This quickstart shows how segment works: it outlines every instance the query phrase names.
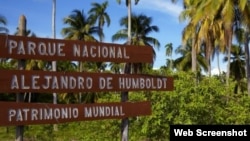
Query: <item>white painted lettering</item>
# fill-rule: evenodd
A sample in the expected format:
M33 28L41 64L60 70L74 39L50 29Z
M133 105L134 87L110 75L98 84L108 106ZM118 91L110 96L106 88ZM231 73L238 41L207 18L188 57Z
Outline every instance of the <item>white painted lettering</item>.
M16 74L15 76L14 74L11 80L11 89L19 89L19 85L18 82Z
M34 120L38 120L38 110L36 109L31 109L31 120L33 121ZM40 118L41 119L42 119L41 115Z
M93 85L93 81L91 77L87 77L86 80L86 87L87 89L91 89Z
M76 85L77 81L76 83L76 78L72 76L70 76L69 79L69 88L72 89L76 88Z
M20 41L18 45L17 55L18 54L25 55L25 50L24 46L23 41Z
M72 112L73 118L77 118L79 116L79 112L77 108L73 108ZM71 114L70 113L70 115L71 115Z
M84 110L84 117L89 118L87 117L92 117L92 111L91 107L87 108L89 107L85 107Z
M91 107L85 107L84 110L84 116L85 118L89 118L96 117L96 118L113 116L123 116L126 114L123 111L123 107L121 106L95 106Z
M47 50L48 48L48 55L50 56L54 56L56 53L56 44L54 43L48 43ZM57 56L59 53L58 51L58 53Z
M36 45L34 42L29 41L27 42L28 50L28 54L32 55L36 55L35 51Z
M41 55L48 56L46 46L46 44L42 42L38 43L38 53Z
M9 48L8 53L11 54L12 54L14 48L17 48L17 42L13 40L8 40L8 46Z
M99 116L102 117L106 116L105 113L105 107L104 106L100 106L99 109L98 113L99 111Z
M23 75L21 75L21 89L30 89L30 86L26 86L25 83L25 76Z
M40 89L40 86L38 86L38 79L41 77L37 75L33 76L32 77L32 89Z
M63 51L63 47L66 45L63 43L58 43L58 47L57 45L58 50L57 48L58 52L57 55L60 56L65 56L65 53Z
M44 109L43 113L44 111L44 119L50 120L48 119L53 119L53 113L51 108L47 109Z
M25 108L26 109L22 109L22 110L24 114L24 120L28 120L28 115L29 109Z
M23 114L22 116L22 111L23 110L19 109L17 111L16 121L23 121L23 116L22 118Z
M131 57L129 56L128 56L126 52L126 48L124 46L123 50L124 56L125 59L129 59Z
M80 45L78 45L74 44L73 47L73 56L80 57Z
M52 81L51 88L54 89L59 89L59 87L57 77L52 77Z
M90 49L90 56L94 58L95 57L97 56L95 52L93 51L96 50L96 46L91 46Z
M103 77L99 77L99 88L102 89L106 89L104 88L108 89L112 89L113 87L112 88L112 83L111 83L113 78L111 77L107 77L106 79Z
M88 57L88 50L86 44L83 48L82 55L82 57Z
M10 109L9 112L9 119L8 117L9 121L10 122L11 122L13 117L16 116L16 110L12 109Z
M49 76L45 75L44 77L46 81L46 83L42 85L43 89L48 89L50 86L50 81L52 78L52 76Z
M59 119L61 115L60 116L60 112L59 108L55 108L53 111L53 114L55 119Z
M104 45L101 49L102 51L102 57L107 58L108 56L108 48L105 46Z

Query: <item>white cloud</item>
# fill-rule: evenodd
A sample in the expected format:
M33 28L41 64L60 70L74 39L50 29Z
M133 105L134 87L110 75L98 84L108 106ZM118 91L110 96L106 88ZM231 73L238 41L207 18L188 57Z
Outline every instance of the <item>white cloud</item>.
M214 75L219 75L219 69L218 68L214 68L211 70L211 74ZM222 68L220 71L220 73L226 72L225 69Z
M219 75L219 69L217 68L215 68L211 70L211 74L214 75Z
M178 3L173 3L169 1L165 0L141 0L137 6L134 7L137 8L137 7L143 9L152 10L164 13L174 17L178 17L183 9L182 5Z

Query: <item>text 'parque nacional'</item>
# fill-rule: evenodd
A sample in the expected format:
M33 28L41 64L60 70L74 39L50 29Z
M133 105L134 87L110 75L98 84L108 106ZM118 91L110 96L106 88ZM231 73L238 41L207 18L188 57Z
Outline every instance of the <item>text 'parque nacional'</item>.
M85 42L77 40L65 40L55 39L39 38L18 36L4 35L0 35L0 45L1 49L0 56L3 57L19 59L30 59L55 60L63 60L78 61L113 62L138 62L152 63L153 51L151 47L147 46L132 46L116 44L107 43L89 42Z

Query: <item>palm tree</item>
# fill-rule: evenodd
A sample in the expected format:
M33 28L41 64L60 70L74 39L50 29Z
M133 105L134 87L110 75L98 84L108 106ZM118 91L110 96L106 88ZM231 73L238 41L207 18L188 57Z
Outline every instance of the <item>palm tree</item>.
M230 69L230 61L231 53L232 39L234 31L240 23L241 23L248 26L244 26L245 30L246 29L244 42L245 41L246 58L247 64L246 69L247 67L248 85L248 93L250 96L250 76L249 71L250 73L249 56L249 49L248 45L249 41L249 27L250 21L248 17L249 17L249 6L250 2L246 0L235 1L231 0L225 1L217 1L209 0L210 2L209 6L207 6L207 11L211 10L210 11L210 14L214 16L219 15L223 22L224 33L225 43L227 47L227 52L228 52L227 56L228 60L227 73L227 84L229 83Z
M131 35L131 14L132 16L131 7L131 0L126 0L126 4L128 11L128 28L127 33L128 39L128 43L130 43ZM135 0L135 4L138 4L139 2L139 0ZM117 0L117 1L120 5L121 1L121 0Z
M97 36L99 32L100 34L100 30L99 28L94 26L93 23L90 22L88 17L85 15L83 11L77 10L73 10L71 14L63 19L64 20L64 24L68 24L70 26L63 28L61 32L65 39L75 40L88 41L96 42L97 41L93 35L96 34ZM78 70L80 72L84 71L83 70L83 62L79 62L78 65L79 65ZM83 94L79 93L79 100L83 99L81 97L81 95ZM80 100L79 102L81 102Z
M238 88L241 88L241 90L243 93L243 89L242 88L245 86L242 86L242 82L243 78L245 78L246 73L245 68L245 53L241 47L239 46L233 45L231 51L230 65L231 76L233 76L233 79L237 82L235 86L235 90L234 93L237 94L238 92ZM226 56L224 59L225 63L226 62L228 58Z
M128 27L127 34L128 44L130 44L131 40L131 0L126 0L126 5L128 10L127 14L128 12L128 24L127 22ZM128 125L129 123L128 118L124 118L126 119L122 119L121 128L121 133L122 137L121 140L123 141L127 141L128 139ZM131 66L130 63L126 63L124 67L124 72L125 74L129 74L131 70ZM128 92L122 92L121 95L121 101L124 102L128 101ZM135 0L135 4L138 4L139 0ZM121 3L121 0L117 0L118 3Z
M249 97L250 95L250 59L249 50L250 52L249 47L249 28L248 28L245 34L245 39L244 43L245 41L244 45L245 49L246 63L246 69L247 83L247 89Z
M56 32L55 29L56 29L55 25L56 15L56 0L53 0L52 3L52 35L55 40L56 36ZM52 71L57 71L57 63L56 61L52 61ZM57 104L57 94L55 93L53 93L53 103L56 104ZM57 128L57 125L54 125L54 129L56 132Z
M190 71L192 67L192 54L191 52L192 48L191 44L192 46L192 40L190 39L186 45L187 46L179 46L175 51L175 53L180 54L181 54L181 57L177 58L174 62L175 66L178 70L186 71ZM197 60L196 65L197 63L197 69L196 67L197 72L201 73L202 69L205 71L207 71L207 66L206 61L204 57L201 52L197 54Z
M210 16L208 17L212 20L211 21L218 19L220 19L222 23L221 30L223 30L223 41L227 50L227 58L230 60L232 41L233 41L233 35L235 27L239 23L243 22L244 24L249 25L248 14L249 16L249 6L248 8L249 2L246 0L239 1L229 0L223 0L219 1L209 0L206 1L198 0L194 2L198 5L193 6L194 9L196 9L196 13L200 13L198 14L201 15L200 17L205 17ZM227 86L229 86L230 68L230 61L229 62L228 60L227 66L226 80ZM195 18L191 17L193 19L193 23L199 23L199 22L201 18L198 18L199 16ZM185 2L189 4L192 3L192 0L186 0ZM250 87L250 83L249 86ZM250 88L249 89L250 92Z
M100 42L103 42L104 37L103 28L106 23L108 27L110 24L110 18L107 12L106 12L108 4L108 1L105 1L105 2L101 4L97 3L92 3L92 8L88 11L89 17L88 21L89 20L92 25L93 23L94 25L96 22L99 29L98 37L99 35ZM90 64L90 65L97 67L97 71L103 71L105 68L106 67L106 63L104 62L99 62Z
M151 34L150 33L159 31L158 27L155 25L151 25L152 23L152 18L142 14L136 15L137 14L132 14L131 20L132 18L131 37L131 45L144 46L151 46L152 48L154 47L157 49L159 49L160 45L159 41L156 39L147 35ZM125 26L125 28L120 30L113 35L112 37L112 41L123 40L127 40L127 36L126 33L128 29L128 27L127 23L128 17L123 17L120 21L120 25L123 26ZM139 63L137 64L133 64L133 71L136 73L140 72L143 68L143 64ZM156 55L154 50L154 59ZM128 44L128 42L125 42L125 44Z
M108 5L108 1L105 1L105 2L101 4L97 3L91 3L92 7L89 11L88 14L90 14L89 17L90 22L93 23L97 23L99 28L100 29L98 34L100 39L100 42L102 42L104 37L103 31L103 27L106 22L107 26L111 25L110 24L110 18L107 12L106 11Z
M166 56L170 56L170 59L167 59L167 63L166 63L168 68L170 68L172 70L174 67L174 61L172 57L173 47L172 43L169 43L165 45L166 51Z
M77 40L86 41L91 41L95 42L97 41L94 37L93 35L99 33L99 28L94 26L90 22L88 19L88 18L84 13L83 11L77 10L73 10L71 15L68 16L63 19L64 23L69 25L69 27L66 27L62 29L61 33L65 39Z
M229 1L218 1L216 6L211 6L214 4L211 0L210 10L212 8L214 9L212 13L212 15L216 15L220 14L220 18L221 18L223 22L224 32L225 44L227 48L227 57L229 61L231 56L232 39L233 35L233 27L235 19L234 20L235 16L235 1L227 0ZM227 67L226 80L227 85L229 85L230 69L230 61L227 63Z
M7 21L5 17L1 15L0 16L0 25L4 25L2 26L0 26L0 34L3 33L8 33L8 29L5 27L3 27L7 25Z
M211 57L214 51L215 51L215 47L224 47L224 44L222 44L221 40L224 40L224 34L222 34L222 21L219 17L214 18L214 16L210 15L209 11L204 11L204 7L207 3L207 1L196 1L184 0L185 10L181 13L180 18L182 20L189 20L189 22L183 33L183 40L184 44L191 38L195 41L193 42L192 59L192 68L193 72L195 70L194 66L195 66L196 59L195 58L197 53L195 53L194 49L198 52L200 51L203 46L203 51L205 51L205 57L208 65L208 69L209 77L211 74Z
M180 17L180 21L190 20L189 21L189 22L185 28L184 29L182 35L182 41L184 46L186 46L187 43L191 38L192 42L192 57L192 71L195 72L196 72L197 64L196 65L197 60L196 56L198 48L198 42L196 34L198 28L196 24L192 22L192 17L196 12L197 9L196 8L198 4L195 2L199 2L198 1L184 0L183 3L185 10L181 12Z
M250 95L250 64L249 47L249 32L250 34L249 29L250 31L249 27L250 23L249 17L248 19L250 12L249 13L250 9L249 5L250 3L250 2L246 0L242 0L238 2L239 7L238 10L239 12L236 13L238 18L240 18L241 23L244 23L241 25L246 25L241 27L245 28L244 29L244 35L243 39L244 45L245 54L246 62L246 70L247 84L247 89L249 97Z

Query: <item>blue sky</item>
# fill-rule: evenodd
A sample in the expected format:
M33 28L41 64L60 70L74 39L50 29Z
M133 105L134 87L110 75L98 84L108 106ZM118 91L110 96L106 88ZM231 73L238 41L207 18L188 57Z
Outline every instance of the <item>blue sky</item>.
M159 28L159 32L149 35L160 40L161 46L159 50L156 49L156 53L157 57L154 64L154 68L158 68L166 64L165 45L168 43L173 43L174 49L181 44L181 35L182 31L185 26L185 23L180 23L178 17L182 9L182 2L181 0L176 4L171 3L171 0L140 0L138 5L132 5L132 11L137 14L141 14L142 13L148 16L153 18L152 25L157 25ZM26 15L27 21L27 28L33 32L39 37L52 38L52 0L2 0L0 7L0 14L6 17L7 21L7 27L9 30L9 34L13 34L15 32L18 25L18 20L21 14ZM61 33L60 34L62 28L68 26L63 24L63 18L71 14L74 9L84 10L86 14L91 7L91 3L95 2L102 3L106 0L57 0L56 7L56 38L62 38ZM109 27L104 28L105 37L104 42L112 43L111 38L118 30L122 28L119 24L119 20L123 17L127 15L127 10L124 1L120 5L114 0L108 0L109 4L107 11L111 19L111 23ZM173 51L173 58L177 58L176 57ZM123 43L124 41L119 42Z

